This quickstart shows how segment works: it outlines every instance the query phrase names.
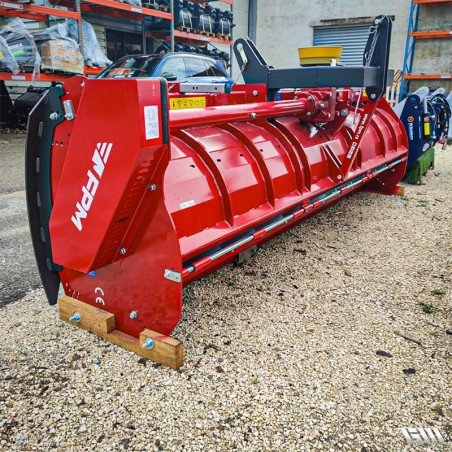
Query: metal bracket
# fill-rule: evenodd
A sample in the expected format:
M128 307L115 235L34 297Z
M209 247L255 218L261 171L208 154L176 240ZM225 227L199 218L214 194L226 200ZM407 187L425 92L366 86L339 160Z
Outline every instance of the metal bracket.
M384 93L386 89L389 55L389 49L392 24L391 20L385 16L378 16L374 22L363 57L363 66L318 66L283 69L276 69L268 65L252 41L248 38L240 38L235 41L234 50L238 64L242 69L243 78L247 84L260 83L266 84L268 89L268 99L272 100L277 91L284 88L333 87L366 87L371 102L376 102Z
M169 280L179 283L182 281L181 273L169 269L165 269L164 273L164 277Z
M68 120L73 120L75 116L74 114L72 102L71 100L65 100L63 103L63 107L65 114L65 118Z
M242 60L242 64L241 67L243 68L247 66L248 60L246 54L244 50L243 44L239 43L237 46L237 51L238 51L240 55Z
M226 83L207 83L203 84L199 83L181 83L179 91L182 93L226 93Z

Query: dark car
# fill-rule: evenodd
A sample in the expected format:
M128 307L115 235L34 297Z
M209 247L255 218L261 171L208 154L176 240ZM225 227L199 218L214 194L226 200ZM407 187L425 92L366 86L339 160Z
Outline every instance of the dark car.
M220 61L214 59L207 56L188 53L178 53L180 52L161 55L131 55L122 57L99 74L96 78L124 78L161 77L165 78L169 81L207 83L233 83L233 81Z

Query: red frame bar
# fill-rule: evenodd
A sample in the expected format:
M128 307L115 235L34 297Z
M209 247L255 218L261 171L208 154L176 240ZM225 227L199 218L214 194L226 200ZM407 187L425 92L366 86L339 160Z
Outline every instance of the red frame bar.
M170 130L199 126L199 124L207 125L239 121L249 121L261 117L274 117L295 114L305 114L309 109L309 102L303 98L298 100L255 103L249 103L241 105L229 105L196 109L170 110Z
M356 127L350 146L347 153L344 158L339 169L342 176L342 180L346 179L348 173L353 165L360 148L361 143L366 133L366 131L372 119L374 113L377 107L378 102L367 101L367 102L362 112L362 115L359 122Z

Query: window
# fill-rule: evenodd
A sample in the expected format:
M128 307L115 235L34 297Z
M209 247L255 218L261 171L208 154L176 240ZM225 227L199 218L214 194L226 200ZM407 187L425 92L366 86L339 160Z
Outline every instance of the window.
M225 77L225 75L214 63L209 61L205 61L208 67L208 72L209 76L212 76Z
M208 72L208 68L205 63L202 59L186 57L187 68L188 76L191 77L206 77L210 75Z
M163 73L175 74L178 79L187 77L187 71L185 65L184 58L180 57L173 57L163 64L163 66L159 72L159 76L162 76Z
M126 55L140 54L143 53L142 40L141 35L114 30L110 30L106 29L107 52L107 56L110 60L114 61Z
M128 77L148 77L153 75L153 72L162 59L161 57L132 56L117 60L109 70L104 73L103 77L123 78Z

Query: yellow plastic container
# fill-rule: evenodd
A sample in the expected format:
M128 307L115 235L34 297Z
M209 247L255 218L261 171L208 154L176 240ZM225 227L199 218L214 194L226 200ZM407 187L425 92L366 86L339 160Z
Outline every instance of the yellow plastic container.
M300 63L301 66L310 65L330 65L331 60L334 59L338 62L342 54L342 50L343 50L341 46L313 46L311 47L307 47L299 48L298 51Z

